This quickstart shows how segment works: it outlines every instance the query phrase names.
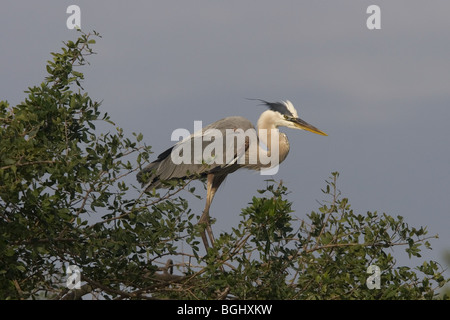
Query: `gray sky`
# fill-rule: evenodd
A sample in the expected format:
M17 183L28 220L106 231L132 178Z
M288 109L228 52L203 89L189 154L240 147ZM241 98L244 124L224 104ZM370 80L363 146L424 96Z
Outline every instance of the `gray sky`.
M401 214L412 227L427 226L430 234L438 233L440 238L431 242L434 251L424 251L424 258L442 261L443 252L450 249L450 144L450 35L450 1L255 1L46 1L10 1L2 3L0 25L0 98L15 105L24 99L26 87L41 83L46 75L45 64L51 57L49 52L59 51L63 41L77 39L77 32L66 28L67 6L77 3L81 10L81 26L84 31L96 30L103 36L93 48L99 54L89 58L91 65L83 69L86 79L84 86L94 100L103 100L102 108L127 132L143 132L146 143L153 146L156 155L172 145L170 135L175 128L185 128L193 132L194 120L201 120L205 125L226 116L241 115L255 123L264 108L244 98L259 98L271 101L290 99L303 119L329 134L325 137L295 130L284 129L290 139L291 152L274 179L282 179L290 191L296 216L302 217L319 207L316 200L325 200L320 190L333 170L341 173L339 185L344 196L349 197L352 208L362 214L375 210L395 216ZM264 188L266 177L244 170L229 176L214 201L210 214L218 220L213 228L217 234L237 225L241 209L247 206L257 189ZM381 7L381 30L368 30L366 9L371 3ZM200 214L204 204L203 200L189 198L192 209Z

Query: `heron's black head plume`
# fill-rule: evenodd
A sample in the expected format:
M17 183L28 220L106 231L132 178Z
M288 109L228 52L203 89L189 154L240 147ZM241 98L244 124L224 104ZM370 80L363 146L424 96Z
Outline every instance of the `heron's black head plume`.
M296 118L298 117L297 112L292 104L289 100L278 102L270 102L260 99L248 99L251 100L255 100L260 101L263 105L267 106L270 110L280 113L282 115L288 116L290 118Z

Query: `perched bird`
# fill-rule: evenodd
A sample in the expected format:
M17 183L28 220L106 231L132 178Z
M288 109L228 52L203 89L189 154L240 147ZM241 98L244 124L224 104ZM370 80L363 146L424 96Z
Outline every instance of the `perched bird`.
M307 131L326 136L327 134L299 118L296 110L290 101L272 102L256 99L269 108L262 113L257 123L258 131L249 120L239 116L228 117L217 121L192 134L159 155L156 159L137 174L137 179L147 191L167 187L164 181L198 178L207 178L207 192L205 208L198 224L204 224L210 243L214 246L214 239L210 223L209 211L212 201L217 190L227 175L241 168L260 170L274 168L287 157L289 150L289 143L286 135L278 130L280 126ZM206 249L210 248L205 231L201 231L201 237Z

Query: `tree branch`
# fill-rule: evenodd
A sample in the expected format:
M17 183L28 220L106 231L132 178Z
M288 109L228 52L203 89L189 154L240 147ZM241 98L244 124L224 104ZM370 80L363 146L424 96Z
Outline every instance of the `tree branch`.
M2 167L0 167L0 170L11 169L9 168L16 167L20 167L29 165L44 164L54 164L58 162L59 161L47 160L44 160L40 161L35 161L23 163L17 163L15 164Z

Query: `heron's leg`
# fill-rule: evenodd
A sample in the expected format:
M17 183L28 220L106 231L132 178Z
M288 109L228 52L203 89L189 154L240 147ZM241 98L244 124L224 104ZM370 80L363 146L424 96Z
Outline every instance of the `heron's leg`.
M209 211L215 192L213 188L214 176L213 174L208 174L207 179L207 191L206 202L204 210L202 215L198 223L201 224L205 224L205 229L201 231L201 235L206 251L210 246L206 235L207 232L212 247L214 244L214 239L211 228L210 223L210 218ZM205 232L206 229L206 233Z
M210 224L209 221L209 214L205 211L203 211L203 213L201 217L198 222L198 224L205 224L205 228L204 229L202 228L200 232L200 234L206 250L208 250L208 248L210 248L208 241L205 230L207 229Z
M207 179L207 194L205 208L201 217L199 221L200 224L205 224L205 228L206 232L204 230L200 233L205 246L206 251L209 247L208 240L205 233L207 233L211 246L214 246L214 242L215 242L212 230L210 223L210 219L209 210L215 194L220 185L225 179L226 175L220 175L208 174Z

